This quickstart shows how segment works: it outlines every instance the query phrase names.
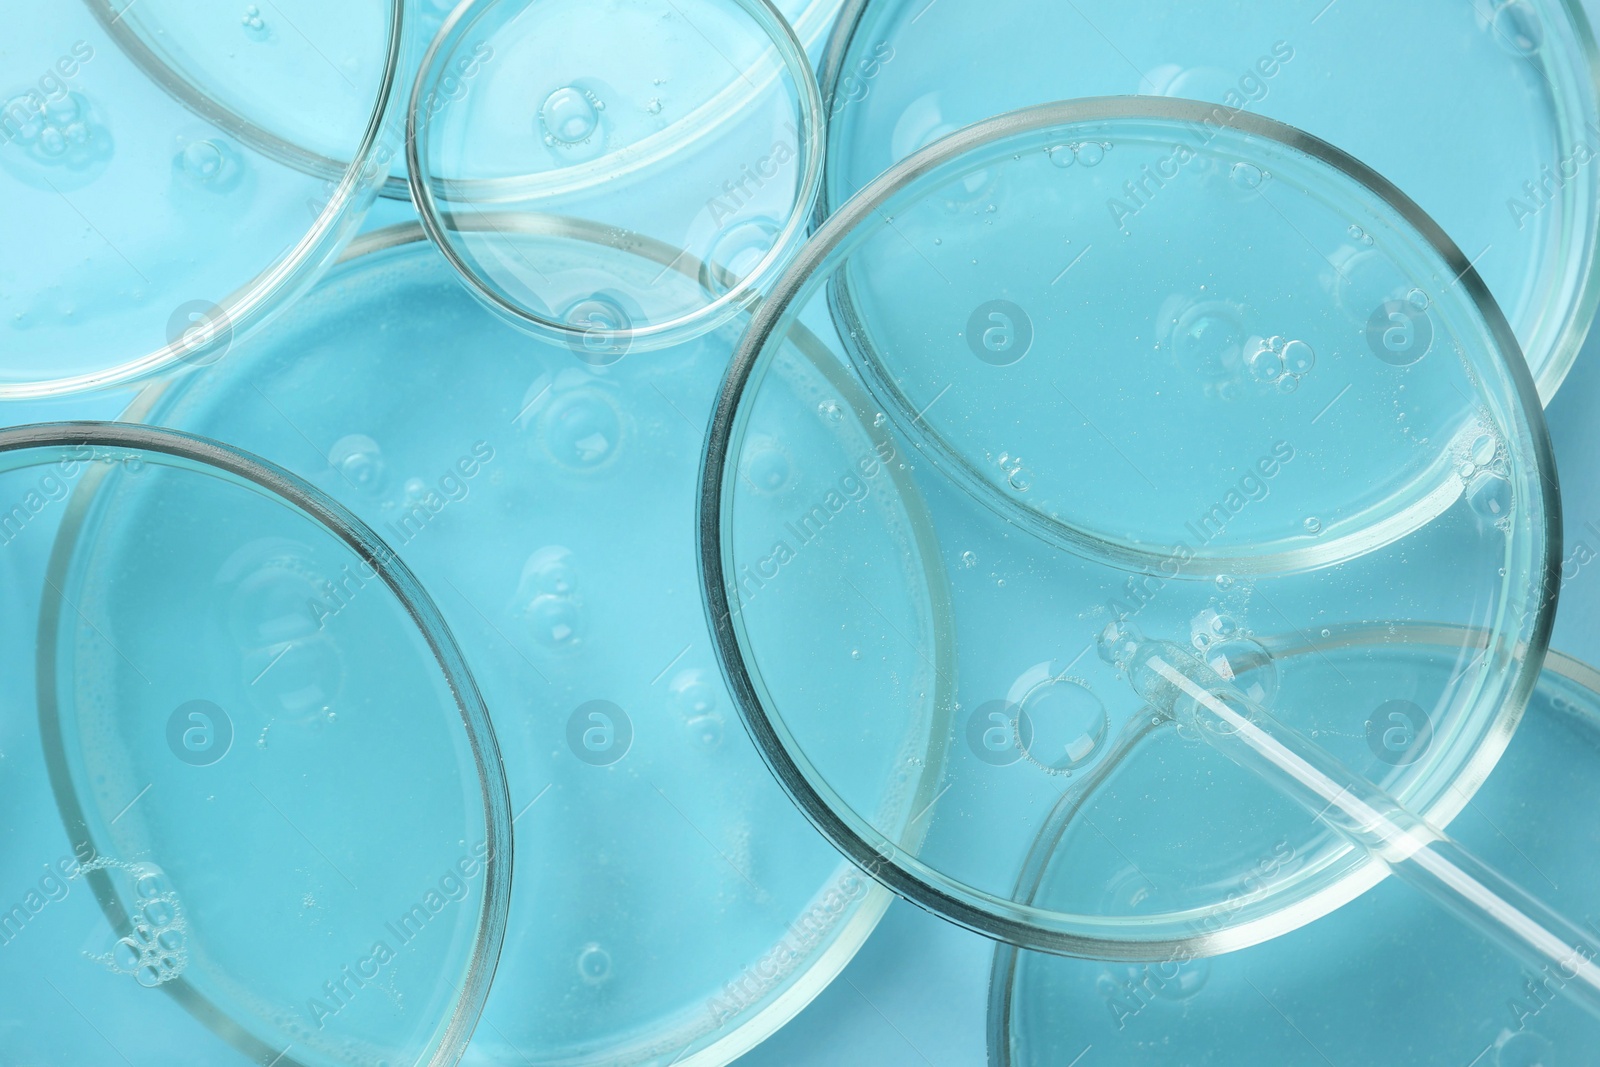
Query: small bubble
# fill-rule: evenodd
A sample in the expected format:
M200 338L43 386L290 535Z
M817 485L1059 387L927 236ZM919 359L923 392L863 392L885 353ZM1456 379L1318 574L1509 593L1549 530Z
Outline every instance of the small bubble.
M1027 753L1050 770L1063 771L1081 766L1095 755L1108 730L1108 720L1103 703L1085 686L1069 680L1058 679L1044 683L1024 697L1022 709L1032 723L1033 735Z
M843 416L842 407L835 401L830 399L820 402L817 408L819 415L829 422L839 422Z
M669 700L674 709L687 718L693 719L710 713L717 705L718 691L707 672L698 668L680 672L669 685Z
M225 160L224 154L215 143L209 140L192 141L182 151L182 165L186 172L200 180L207 181L214 179L222 170Z
M1498 444L1493 435L1485 433L1480 435L1472 442L1469 453L1472 461L1479 466L1485 466L1494 461L1498 451Z
M612 964L610 954L598 944L591 942L583 947L577 957L577 968L580 976L585 983L592 985L603 983L610 976Z
M1280 392L1286 394L1295 392L1298 388L1301 380L1295 375L1290 374L1284 376L1278 381L1277 386Z
M883 427L887 422L887 418L886 414L882 412L877 412L874 417L873 422L874 427Z
M1244 189L1253 190L1258 188L1262 183L1264 175L1260 168L1251 163L1245 162L1238 162L1233 165L1230 171L1230 177L1235 184Z
M370 496L380 495L388 483L388 467L380 447L371 437L361 434L349 434L334 442L329 452L329 462L351 486Z
M1234 579L1232 575L1224 573L1218 575L1215 579L1215 584L1218 589L1225 590L1231 587L1234 583Z
M1032 484L1031 478L1022 468L1018 467L1010 472L1008 479L1008 483L1014 491L1023 492L1028 491Z
M1414 308L1420 311L1425 310L1429 307L1431 302L1429 296L1422 289L1412 288L1407 295L1407 302Z
M964 567L969 569L975 567L978 561L976 554L969 550L962 552L960 559Z
M850 653L851 659L854 660L859 661L862 655L860 649L852 649Z
M1492 522L1499 522L1509 517L1513 502L1513 493L1511 484L1507 478L1498 472L1490 470L1479 473L1469 484L1466 490L1466 497L1470 507L1481 517Z
M652 98L649 102L646 108L647 112L652 115L659 114L662 110L663 105L659 98Z
M707 714L688 720L687 726L695 740L704 748L711 749L720 746L724 732L724 725L721 715Z
M1103 160L1109 145L1097 142L1084 142L1074 146L1077 158L1085 167L1093 167Z
M1308 516L1303 521L1303 526L1307 533L1314 535L1320 533L1322 529L1322 525L1319 519L1314 516Z
M1328 628L1324 628L1319 632L1323 638L1327 638L1331 637L1331 630Z
M1055 166L1064 169L1070 167L1075 163L1077 158L1075 148L1071 145L1058 145L1047 150L1048 157Z

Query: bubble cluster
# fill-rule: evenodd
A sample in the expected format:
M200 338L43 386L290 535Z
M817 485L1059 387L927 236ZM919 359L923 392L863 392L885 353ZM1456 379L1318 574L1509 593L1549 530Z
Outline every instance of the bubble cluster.
M997 459L997 463L1004 475L1008 486L1013 490L1020 493L1028 491L1033 485L1031 475L1025 470L1023 461L1021 457L1003 451Z
M80 875L95 870L117 871L130 879L132 891L128 906L129 932L115 943L107 955L90 957L116 973L132 976L143 987L154 988L178 978L187 966L186 923L180 899L163 871L151 862L128 863L100 857L78 868Z
M39 187L63 189L81 187L104 172L112 152L112 140L105 126L97 118L86 96L72 90L55 99L41 102L29 93L6 100L0 113L6 116L7 152L0 152L0 163L5 163L8 171Z
M1302 379L1315 368L1316 354L1310 343L1276 336L1252 339L1245 362L1250 378L1259 384L1276 387L1280 392L1290 393L1298 388Z
M1102 162L1107 152L1111 150L1112 144L1108 142L1086 141L1054 146L1047 150L1048 157L1053 164L1064 169L1079 164L1092 168Z

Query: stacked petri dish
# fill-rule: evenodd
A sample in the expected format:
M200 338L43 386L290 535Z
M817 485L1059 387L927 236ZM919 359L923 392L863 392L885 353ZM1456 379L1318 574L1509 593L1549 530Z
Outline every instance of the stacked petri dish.
M1594 312L1600 106L1589 22L1576 0L1154 4L861 0L285 0L202 10L173 0L88 0L0 16L0 250L0 584L14 697L0 721L0 785L14 813L0 839L0 948L41 979L0 1006L0 1043L18 1063L723 1065L743 1058L839 982L894 1028L848 968L897 895L987 943L986 1055L993 1064L1430 1062L1524 1066L1589 1055L1600 1004L1588 823L1600 684L1573 579L1592 556L1559 479L1543 406L1588 387L1579 354ZM129 395L121 421L37 421L99 410Z

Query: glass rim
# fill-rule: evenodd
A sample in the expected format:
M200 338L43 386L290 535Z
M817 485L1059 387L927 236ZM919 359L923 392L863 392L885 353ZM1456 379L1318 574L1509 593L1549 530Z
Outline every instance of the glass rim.
M404 0L389 0L390 19L384 71L361 140L350 162L341 164L289 143L214 100L162 60L112 9L113 0L83 0L93 17L135 67L190 112L273 159L303 173L324 177L335 183L309 228L285 251L241 287L223 298L220 311L232 337L251 330L271 315L280 301L302 286L344 235L349 214L358 206L363 192L379 180L374 157L392 121L391 106L402 56ZM0 381L0 400L34 399L100 389L139 381L198 354L181 336L157 350L113 365L60 377L31 380Z
M998 942L991 960L986 1029L989 1063L1001 1067L1012 1067L1017 1062L1012 1050L1015 1030L1015 993L1023 949L1013 944ZM1540 672L1549 671L1555 678L1581 686L1600 697L1600 671L1584 661L1554 649L1549 649ZM1176 956L1170 955L1157 960L1143 960L1138 962L1168 962ZM1600 716L1590 715L1596 726L1600 728ZM1385 872L1373 885L1387 877ZM1179 946L1177 951L1182 952L1186 946ZM1453 627L1437 629L1465 629ZM1205 953L1193 953L1198 957Z
M1542 404L1550 403L1570 372L1591 329L1600 297L1600 227L1593 226L1582 236L1587 246L1578 274L1580 279L1568 310L1548 344L1551 357L1536 377L1536 388ZM1583 0L1533 0L1553 5L1562 12L1573 33L1556 35L1571 54L1566 57L1575 70L1567 72L1584 84L1586 100L1595 113L1590 117L1600 124L1600 53ZM845 60L850 57L857 33L875 0L845 0L826 42L820 62L819 79L824 101L831 115ZM833 203L826 175L814 210L814 225L819 227L843 205ZM830 142L835 126L831 122L828 129Z
M792 971L789 981L773 988L782 990L747 1014L738 1024L680 1062L680 1067L717 1067L749 1052L804 1010L856 956L880 922L894 896L872 878L862 875L863 890L823 949L806 958L806 963ZM340 274L370 264L373 269L384 269L391 257L426 253L430 242L419 221L409 220L359 234L344 250L325 280L336 281ZM507 223L537 227L536 232L549 232L551 227L574 239L604 243L612 239L610 228L592 222L547 216L523 217ZM148 383L120 418L140 422L159 415L183 384L170 378ZM681 257L672 246L650 239L629 243L628 252L665 267ZM819 894L834 886L854 868L844 857L818 887ZM656 1038L638 1037L632 1044L616 1049L617 1056L656 1046ZM921 789L922 803L931 798L931 786ZM634 1058L644 1063L648 1056Z
M427 644L453 698L474 760L482 806L486 847L484 890L464 981L457 987L451 1014L435 1031L428 1067L448 1067L459 1062L470 1041L486 1001L507 928L514 847L510 795L497 739L484 702L455 640L433 600L402 561L362 520L329 496L279 466L220 441L180 431L125 422L83 421L31 424L0 429L0 470L9 456L31 450L86 446L163 456L215 476L216 471L283 502L324 529L367 564L390 591ZM98 487L88 485L74 492L50 551L47 588L41 607L37 706L51 788L60 814L70 824L87 826L59 739L60 714L55 683L56 632L44 623L61 612L65 571L77 549L87 510ZM249 1055L275 1053L180 975L161 987L190 1014L228 1044ZM103 912L119 903L96 884L94 894ZM283 1067L310 1067L294 1056L283 1053Z
M1388 181L1342 150L1283 123L1218 105L1161 97L1121 96L1064 101L1006 113L956 131L902 160L856 194L813 235L756 311L730 363L714 409L705 444L699 498L698 544L702 591L718 655L741 717L782 785L806 816L836 847L898 895L962 927L996 940L1049 953L1140 961L1160 960L1193 939L1169 934L1138 940L1092 933L1093 917L1048 913L1049 917L941 874L885 841L874 842L855 825L865 821L851 808L841 815L785 743L781 714L769 714L743 652L742 634L729 603L721 521L733 481L727 469L748 385L775 331L791 322L790 305L816 269L859 223L907 185L947 162L1006 137L1085 120L1160 119L1195 122L1209 120L1285 144L1323 162L1366 187L1411 225L1452 270L1504 354L1521 352L1507 322L1467 258L1430 217ZM1525 361L1514 359L1506 367L1514 394L1508 398L1528 426L1542 494L1543 558L1535 562L1533 578L1541 583L1527 644L1529 655L1476 751L1450 776L1459 786L1421 814L1447 823L1465 804L1500 756L1533 688L1552 632L1562 553L1562 525L1553 455L1542 409ZM1307 895L1258 917L1206 935L1215 952L1243 947L1292 930L1358 896L1382 876L1366 864Z
M410 196L425 232L475 295L497 314L535 336L560 342L616 339L659 346L693 338L722 325L760 299L762 290L792 261L808 229L823 183L826 137L821 90L803 44L771 0L720 0L741 10L763 32L797 91L797 153L804 158L794 204L768 252L738 283L706 304L658 323L614 331L572 326L550 315L539 314L505 295L462 255L444 222L435 186L471 188L476 180L455 181L429 177L428 121L418 119L425 112L440 61L449 57L463 32L490 9L502 3L520 3L525 9L542 0L466 0L447 16L425 54L405 112L405 152ZM654 142L677 129L674 123L639 144ZM663 154L660 146L634 166L643 166ZM525 210L512 213L528 216L543 213ZM594 162L599 163L615 155L610 152Z

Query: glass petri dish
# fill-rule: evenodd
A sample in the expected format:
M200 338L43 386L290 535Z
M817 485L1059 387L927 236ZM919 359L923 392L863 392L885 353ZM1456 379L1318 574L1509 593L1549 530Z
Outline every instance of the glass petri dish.
M270 40L269 23L277 12L296 29L306 19L318 26L317 43L347 36L371 36L373 10L392 6L385 0L364 4L341 4L334 7L271 5L242 6L239 19L218 13L203 30L209 37L202 41L199 22L191 17L180 24L171 19L153 35L143 32L137 20L121 17L133 4L105 3L105 27L122 49L159 83L170 86L181 99L267 154L335 183L346 168L348 146L329 139L327 124L313 120L316 108L289 109L279 100L244 87L226 63L217 62L219 57L239 58L234 49L235 21L253 33L252 39ZM403 6L407 40L395 84L407 87L415 82L423 53L457 3L453 0L405 0ZM807 49L819 50L832 28L842 0L780 0L775 5ZM387 198L409 202L411 196L404 166L403 131L393 126L372 152L372 164L385 174L380 193ZM167 55L163 42L175 24L188 36L191 45L180 55ZM200 63L216 62L215 70L195 70L197 57ZM329 20L340 20L336 31Z
M1390 697L1383 664L1338 642L1343 628L1421 622L1476 636L1456 646L1456 670L1407 697L1431 715L1439 742L1381 783L1394 797L1443 824L1464 805L1509 738L1548 641L1559 547L1559 504L1541 408L1508 327L1460 252L1409 202L1346 156L1275 123L1183 102L1122 98L1064 104L1006 115L943 141L877 181L822 227L758 312L730 368L708 442L701 494L703 579L723 663L752 734L794 800L835 844L900 894L966 927L1028 948L1109 958L1153 959L1197 935L1216 953L1272 937L1327 912L1373 884L1378 872L1216 752L1188 753L1161 763L1162 803L1098 820L1109 854L1166 874L1162 893L1124 899L1090 866L1050 898L1018 900L1015 880L1048 812L1081 777L1119 766L1139 726L1163 715L1135 696L1120 663L1136 634L1178 642L1343 759L1367 707ZM917 720L914 706L818 697L787 635L835 627L833 593L885 564L821 544L810 584L746 603L740 584L768 540L739 473L761 440L786 441L789 430L760 414L773 367L799 357L790 338L823 331L831 359L849 365L875 401L878 441L925 497L950 578L956 702L944 727L951 750L919 846L906 846L872 811L896 763L887 743ZM1070 252L1105 207L1095 175L1056 167L1050 149L1069 143L1098 143L1124 161L1187 152L1182 176L1132 237ZM1174 351L1158 340L1178 301L1237 320L1240 346L1273 372L1220 388L1213 348ZM1282 835L1306 858L1296 876L1238 905L1229 898L1238 879ZM1337 285L1336 256L1351 241L1380 252L1391 274L1376 291ZM1299 633L1319 654L1287 665L1273 656L1272 634Z
M508 940L467 1064L718 1064L732 1061L788 1019L838 973L875 925L889 896L815 835L775 784L738 723L711 648L694 569L692 497L706 417L736 332L731 326L688 344L602 365L514 330L471 299L417 225L359 238L346 261L273 326L203 373L151 386L132 417L200 431L219 430L297 471L380 529L439 599L498 725L523 852L559 854L557 865L525 864L516 872ZM905 604L901 625L943 656L918 500L909 488L874 501L874 521L836 535L865 554L907 550L906 565L884 576L884 597ZM830 454L852 448L864 430L843 412L854 395L845 376L798 365L789 381L785 410L809 414L821 434L813 446ZM785 518L801 502L831 490L791 455L775 447L752 468L767 513ZM904 787L881 811L888 824L902 826L925 800L938 745L925 734L911 738ZM828 650L841 666L835 687L887 684L851 678L849 648ZM927 670L909 648L892 664L909 682ZM658 266L677 251L643 244ZM819 404L841 412L836 422L816 419Z
M0 66L9 72L0 83L0 189L8 205L0 229L0 399L36 397L123 383L169 368L205 362L233 337L247 333L306 285L354 231L384 174L373 155L384 136L393 78L401 51L400 0L333 5L292 4L201 9L167 0L85 2L13 7L0 20ZM308 169L308 154L261 135L229 108L244 99L311 145L349 162Z
M14 987L0 1013L9 1055L23 1061L231 1064L456 1064L479 1017L504 933L511 872L510 809L496 745L481 699L435 606L372 530L305 482L228 445L173 432L113 423L57 423L0 430L0 483L4 484L5 653L14 697L0 731L8 772L0 786L9 813L0 854L6 889L0 936L7 959L39 980ZM338 612L314 612L335 581L346 591Z
M828 166L821 212L831 212L878 174L940 136L998 113L1057 100L1128 93L1194 99L1278 119L1334 144L1380 172L1414 200L1461 246L1511 321L1546 402L1561 384L1585 336L1597 302L1595 267L1600 116L1589 22L1577 0L1493 0L1478 5L1432 0L1398 10L1377 0L1199 4L1177 16L1158 2L1030 3L1003 21L978 0L933 5L907 0L850 0L837 23L823 70L830 112ZM1064 146L1058 162L1098 167L1106 182L1104 209L1134 229L1143 224L1146 204L1164 198L1165 172L1145 172L1087 142Z
M583 0L487 0L457 9L434 40L413 93L406 136L413 200L430 235L486 305L520 328L551 341L626 349L674 345L727 322L757 298L803 237L821 179L821 100L803 45L768 0L618 0L598 7ZM675 263L635 269L597 264L591 242L566 243L551 226L497 229L482 220L523 214L560 217L606 229L623 265L641 238L682 250Z
M1210 960L1180 953L1156 962L1103 964L998 948L991 982L990 1064L1067 1063L1088 1044L1120 1064L1186 1064L1370 1062L1478 1063L1508 1067L1584 1059L1599 1033L1595 1020L1556 995L1562 976L1531 974L1392 879L1338 911L1271 942ZM1593 765L1600 756L1600 675L1580 662L1551 651L1513 742L1473 801L1450 825L1452 836L1533 884L1571 914L1594 917L1600 793ZM1432 742L1425 721L1380 706L1369 720L1373 763L1409 760ZM1416 674L1451 670L1451 654L1424 631L1408 631L1385 652L1398 686ZM1243 892L1291 875L1301 860L1285 840L1263 858ZM1392 642L1392 634L1369 631L1354 640Z

